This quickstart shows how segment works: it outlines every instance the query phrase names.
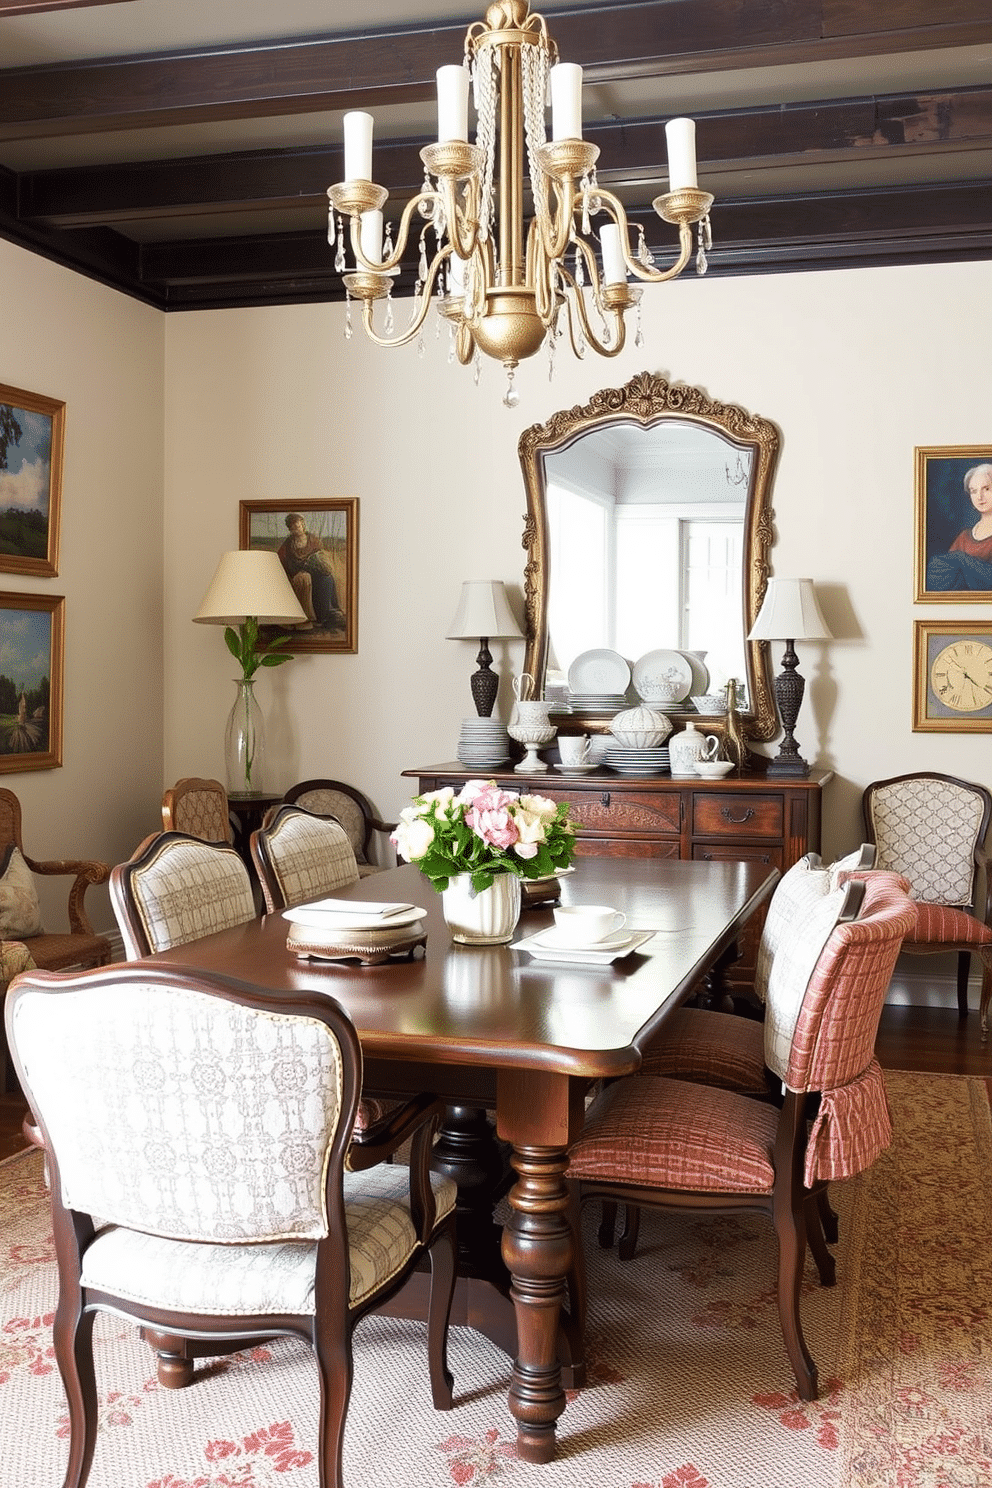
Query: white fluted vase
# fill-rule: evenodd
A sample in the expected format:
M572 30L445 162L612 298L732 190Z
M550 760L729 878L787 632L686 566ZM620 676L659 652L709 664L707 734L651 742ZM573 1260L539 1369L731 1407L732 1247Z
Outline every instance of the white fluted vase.
M513 938L519 917L521 905L520 879L515 875L506 873L497 874L490 888L477 892L472 889L471 874L465 873L450 878L448 889L442 891L443 912L454 941L465 944L488 945L505 944Z

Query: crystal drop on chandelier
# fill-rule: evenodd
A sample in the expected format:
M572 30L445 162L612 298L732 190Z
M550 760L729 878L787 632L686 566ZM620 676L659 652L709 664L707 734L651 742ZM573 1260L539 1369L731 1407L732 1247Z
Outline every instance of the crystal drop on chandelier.
M510 365L507 369L507 387L502 401L505 407L509 409L515 408L519 403L519 394L514 384L514 368Z

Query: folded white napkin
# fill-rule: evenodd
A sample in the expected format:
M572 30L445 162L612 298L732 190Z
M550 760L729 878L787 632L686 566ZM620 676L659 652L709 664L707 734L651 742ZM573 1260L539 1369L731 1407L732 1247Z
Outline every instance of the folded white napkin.
M326 898L309 904L305 907L310 910L325 911L329 913L345 915L350 918L361 917L376 917L386 919L412 910L414 906L409 903L388 903Z

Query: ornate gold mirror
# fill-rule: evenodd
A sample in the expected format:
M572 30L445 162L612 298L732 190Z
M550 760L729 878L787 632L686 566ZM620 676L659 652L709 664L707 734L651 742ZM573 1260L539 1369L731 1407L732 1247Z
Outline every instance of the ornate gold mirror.
M746 640L764 597L772 538L771 483L779 447L779 432L771 422L737 407L713 402L703 391L642 372L621 388L600 390L585 406L565 410L523 432L518 447L527 492L525 596L527 619L525 670L534 679L535 695L553 703L561 721L568 708L570 672L601 650L631 662L664 655L667 648L703 659L708 695L720 690L731 676L739 680L745 733L753 739L771 739L777 731L767 643ZM672 719L705 716L715 725L719 716L686 701L657 703ZM603 728L611 715L582 711L583 728ZM628 696L637 701L633 681Z

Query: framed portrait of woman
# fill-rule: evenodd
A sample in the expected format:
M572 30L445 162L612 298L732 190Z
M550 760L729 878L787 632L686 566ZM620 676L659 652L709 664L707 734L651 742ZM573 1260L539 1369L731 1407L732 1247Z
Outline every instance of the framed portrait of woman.
M297 500L241 501L239 548L271 551L277 553L307 619L298 627L262 627L289 639L284 649L291 654L357 652L358 584L358 498L306 499Z
M916 602L989 602L992 598L992 440L983 445L915 448L916 549Z

